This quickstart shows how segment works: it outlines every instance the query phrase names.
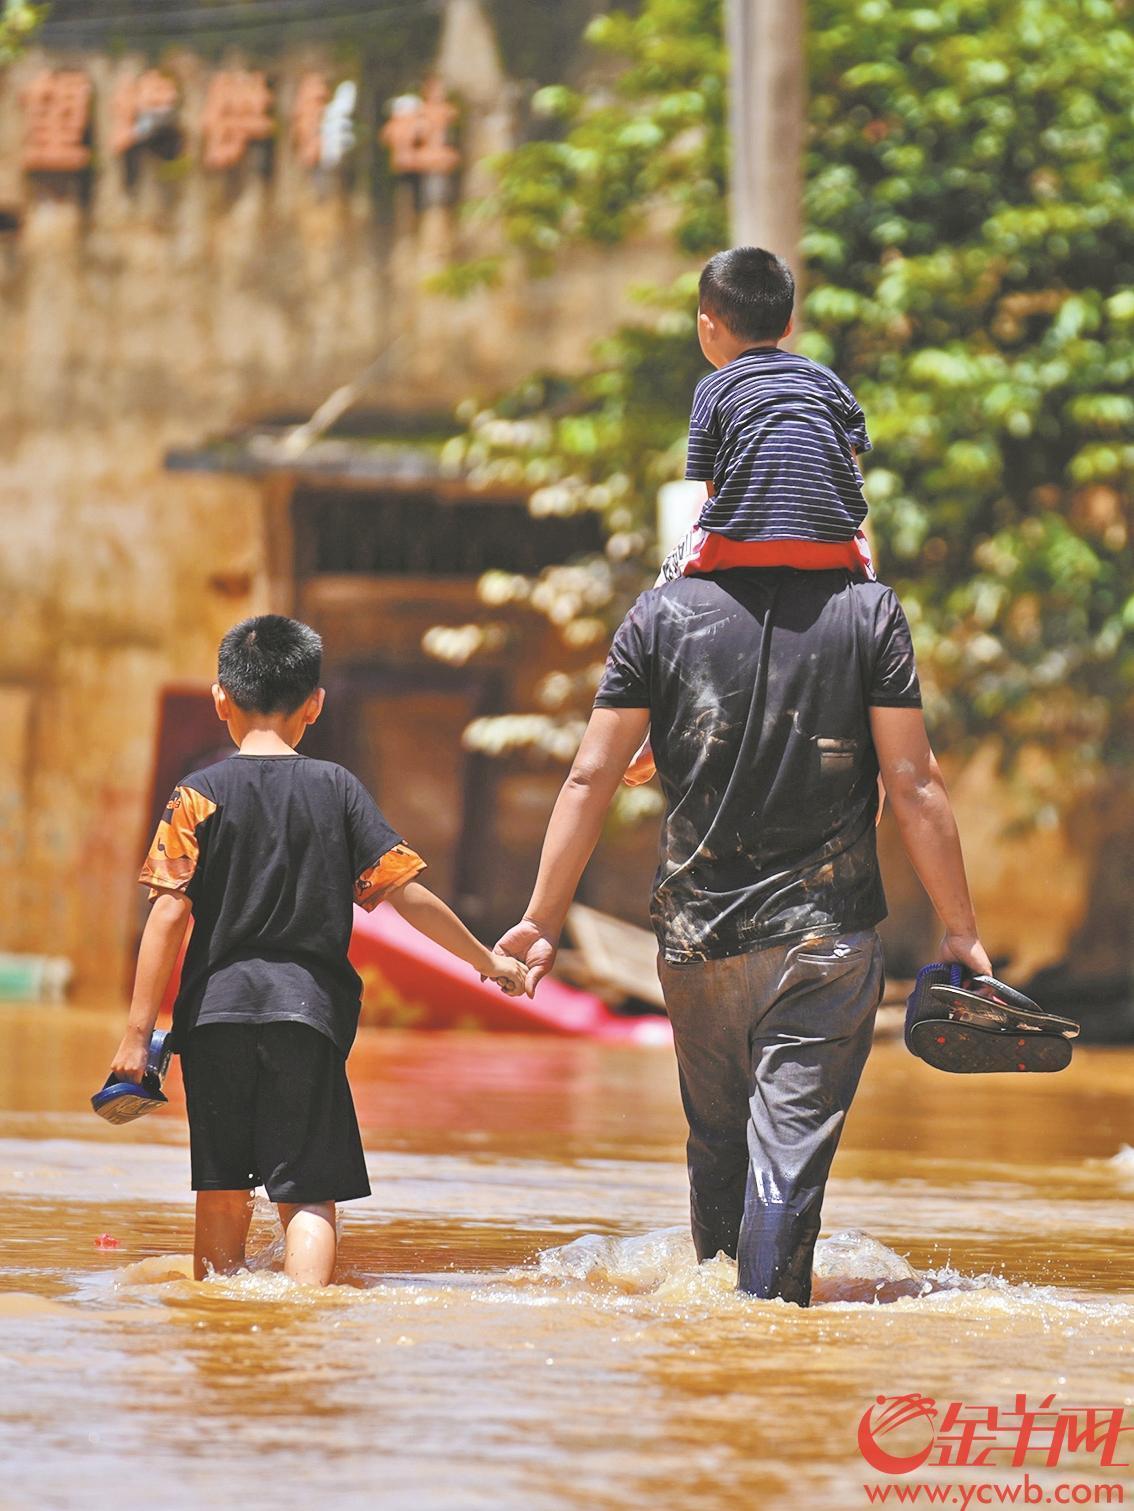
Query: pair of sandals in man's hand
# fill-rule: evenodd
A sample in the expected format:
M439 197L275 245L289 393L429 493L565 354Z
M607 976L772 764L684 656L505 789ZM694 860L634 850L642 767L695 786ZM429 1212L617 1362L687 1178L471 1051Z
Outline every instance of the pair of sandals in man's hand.
M920 971L907 1005L905 1041L910 1051L935 1068L953 1073L1052 1072L1064 1069L1071 1062L1072 1042L1080 1033L1080 1024L1042 1010L1032 999L990 975L974 975L955 962L928 965Z

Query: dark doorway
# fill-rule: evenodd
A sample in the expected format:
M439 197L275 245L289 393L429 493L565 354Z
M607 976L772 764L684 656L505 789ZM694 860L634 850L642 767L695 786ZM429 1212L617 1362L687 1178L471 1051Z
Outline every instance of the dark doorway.
M472 718L502 711L504 679L497 673L428 665L394 666L371 660L333 667L327 674L327 701L324 716L309 732L302 748L310 755L338 761L354 772L374 795L389 821L428 862L427 884L453 906L471 928L485 932L511 921L507 914L512 899L500 896L494 861L496 763L463 747L462 734Z

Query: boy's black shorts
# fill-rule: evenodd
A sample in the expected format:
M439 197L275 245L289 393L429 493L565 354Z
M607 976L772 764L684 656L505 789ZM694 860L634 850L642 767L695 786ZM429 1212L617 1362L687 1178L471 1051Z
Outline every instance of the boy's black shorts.
M190 1132L192 1183L193 1190L237 1190L262 1185L273 1202L301 1204L358 1199L371 1194L364 1155L343 1056L327 1036L306 1024L287 1020L262 1023L212 1023L195 1026L186 1038L181 1057Z

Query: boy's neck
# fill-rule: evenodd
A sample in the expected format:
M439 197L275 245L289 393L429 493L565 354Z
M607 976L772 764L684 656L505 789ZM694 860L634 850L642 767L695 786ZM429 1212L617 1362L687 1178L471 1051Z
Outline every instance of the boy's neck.
M755 342L731 337L718 357L718 367L723 367L743 355L758 350L776 350L782 337L777 339Z
M245 731L237 741L239 754L268 756L273 755L294 755L296 752L293 745L286 740L281 732L271 727L258 727Z
M295 754L308 726L317 720L323 707L324 691L318 687L292 712L264 712L240 707L218 681L212 689L216 712L227 728L230 737L241 755L266 756Z

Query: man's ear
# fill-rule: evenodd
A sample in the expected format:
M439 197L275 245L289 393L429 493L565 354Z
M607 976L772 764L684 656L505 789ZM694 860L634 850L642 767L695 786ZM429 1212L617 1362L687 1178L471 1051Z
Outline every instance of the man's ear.
M232 717L232 706L227 694L219 683L213 682L211 691L217 716L222 722L226 722Z
M308 699L304 708L304 725L311 725L315 723L322 713L325 700L325 688L319 687Z

